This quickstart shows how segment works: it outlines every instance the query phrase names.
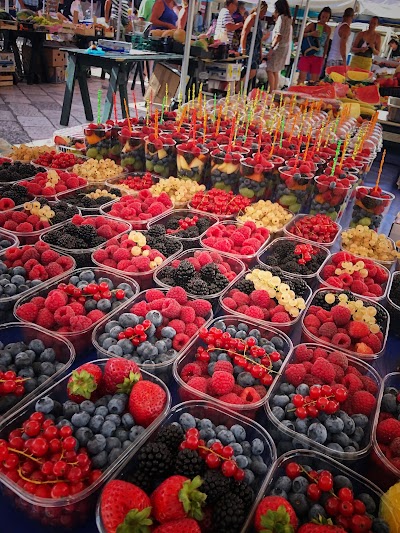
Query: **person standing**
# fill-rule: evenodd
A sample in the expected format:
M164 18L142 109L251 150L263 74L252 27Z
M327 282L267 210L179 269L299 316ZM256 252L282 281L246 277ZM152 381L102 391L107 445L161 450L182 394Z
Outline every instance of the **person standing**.
M256 35L253 55L247 59L251 62L251 67L249 80L253 79L256 75L259 64L260 65L262 57L262 41L263 37L262 24L262 20L266 15L268 8L266 2L262 1L261 3L259 19L256 31ZM246 19L242 30L240 43L242 52L249 56L250 52L251 43L255 22L257 12L257 8L254 8ZM246 72L246 68L243 68L243 77Z
M138 18L147 22L151 21L150 20L151 15L155 0L142 0L139 7L138 14Z
M194 30L200 33L203 31L203 19L202 12L200 11L198 11L195 18L194 25Z
M110 24L113 28L117 28L118 24L119 12L119 0L106 0L105 5L105 19L106 23ZM129 10L130 6L127 0L121 0L121 30L125 30L125 28L128 28L130 22L129 19Z
M347 8L344 13L341 23L337 25L334 32L330 49L327 60L327 67L343 65L347 65L347 58L350 51L350 39L351 33L350 24L352 23L354 16L354 10L351 8Z
M176 5L174 0L156 0L155 4L154 4L150 18L150 22L152 23L152 29L176 29L177 27L178 15L176 11Z
M319 14L317 23L310 23L305 29L302 45L302 52L303 54L298 63L299 75L298 84L304 84L308 74L312 82L318 81L321 73L325 57L326 57L329 44L329 39L331 30L327 23L331 17L331 7L324 7ZM315 43L317 50L312 50L308 55L306 47Z
M352 48L352 56L350 64L350 67L357 67L369 71L372 66L372 55L379 55L381 47L381 35L375 30L379 24L379 19L376 15L370 19L370 20L368 29L359 33L354 40Z
M395 60L399 60L400 58L400 45L398 41L394 38L392 38L388 43L391 50L390 58Z
M267 71L269 86L271 92L278 88L279 78L280 72L284 69L291 46L291 21L292 23L290 9L287 0L277 0L275 7L274 17L276 21L273 32L273 36L270 50L267 56Z
M243 26L243 22L235 23L232 16L235 11L237 10L238 4L237 0L225 0L225 7L221 9L218 17L217 22L215 29L215 40L227 39L227 44L232 45L233 36L235 31L241 29Z

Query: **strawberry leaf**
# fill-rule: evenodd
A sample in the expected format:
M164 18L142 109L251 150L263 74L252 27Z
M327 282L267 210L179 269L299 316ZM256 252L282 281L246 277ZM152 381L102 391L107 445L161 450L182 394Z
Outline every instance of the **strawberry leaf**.
M290 523L290 518L289 514L283 505L280 505L276 511L269 509L261 518L261 524L262 528L260 533L294 533L294 529Z
M125 517L124 522L119 525L116 530L116 533L150 533L153 521L150 517L152 508L148 507L140 511L137 509L133 509L129 511Z
M129 394L131 391L134 385L135 384L139 381L141 376L140 373L135 373L132 371L130 371L129 376L124 378L123 382L118 384L117 387L117 391L118 393L122 393Z
M67 386L69 393L75 395L81 396L87 399L90 399L91 395L97 388L97 383L95 377L89 372L85 370L77 370L73 371L69 382Z
M202 485L203 481L200 476L196 476L193 480L188 480L184 482L180 491L179 492L179 499L183 506L185 513L196 520L200 521L203 519L203 515L202 508L205 504L206 499L207 495L201 492L197 489Z

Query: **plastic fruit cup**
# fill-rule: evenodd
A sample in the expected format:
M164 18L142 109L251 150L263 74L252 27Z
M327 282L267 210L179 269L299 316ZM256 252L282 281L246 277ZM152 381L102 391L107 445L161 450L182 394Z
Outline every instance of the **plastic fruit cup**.
M242 155L237 152L233 152L227 153L227 151L220 149L215 149L211 154L211 167L210 176L211 186L218 189L221 189L227 192L233 191L236 195L238 191L238 186L240 175L240 163L242 159Z
M121 147L119 135L122 127L116 124L111 126L110 137L110 145L109 152L107 158L114 160L118 165L120 162Z
M86 150L87 157L97 159L102 159L107 157L110 149L110 139L111 127L107 125L97 124L89 124L84 130Z
M162 135L157 138L152 134L145 139L145 148L146 170L157 174L164 178L176 175L176 142L170 137Z
M230 429L233 424L239 424L245 429L247 440L251 441L256 438L260 439L264 445L264 450L261 457L269 470L276 460L276 452L274 443L263 427L256 422L252 421L238 413L233 413L229 410L223 407L214 405L210 402L205 400L195 400L181 403L173 407L166 418L161 422L153 434L145 442L141 441L140 446L153 441L157 438L159 430L167 425L179 423L180 416L185 413L189 413L195 417L200 419L207 418L215 425L223 425ZM137 453L140 449L136 448L123 463L119 469L114 475L113 478L123 479L134 474L138 467ZM258 505L264 485L265 475L255 476L255 479L251 486L254 492L255 496L254 506ZM107 533L100 514L100 498L96 510L96 525L100 533ZM249 529L243 525L241 533L249 532Z
M370 417L370 421L365 430L364 438L360 444L360 450L356 452L344 452L328 448L326 445L315 442L306 435L286 427L283 423L276 418L272 411L273 406L272 399L275 395L279 394L279 389L282 383L287 383L285 376L285 372L288 365L298 363L296 356L296 348L300 345L296 345L288 358L286 358L281 368L279 377L275 381L268 392L268 401L265 405L265 409L268 420L267 425L267 429L273 438L277 446L278 455L283 454L280 442L290 442L294 448L298 446L305 449L312 449L331 457L341 461L355 461L361 459L369 454L372 442L372 420L378 405L375 405ZM368 377L373 380L378 390L381 384L381 378L378 372L367 363L357 358L346 353L348 360L349 366L360 372L364 376ZM328 348L318 343L305 343L304 345L311 349L322 348L329 353L341 351L332 347ZM314 421L310 416L306 418ZM318 417L314 420L318 422Z
M181 376L182 369L186 364L195 362L197 349L200 347L205 347L208 345L201 339L197 336L186 348L182 354L174 361L173 368L173 372L174 378L178 385L178 391L179 397L183 400L192 400L197 399L206 400L212 404L219 407L223 407L239 413L250 418L255 418L257 412L265 403L268 397L270 388L267 388L267 394L257 402L244 404L238 404L226 402L208 393L203 392L193 388L184 381ZM293 345L289 338L283 333L277 329L269 325L264 325L260 326L259 321L247 317L243 319L237 316L229 315L214 318L208 325L207 329L213 327L216 322L224 321L227 326L232 325L236 327L242 323L246 324L250 329L257 328L260 332L262 337L270 340L274 337L279 337L283 342L283 352L286 359L292 351ZM274 378L278 374L273 374Z
M209 152L207 148L201 148L195 145L193 141L177 145L177 177L186 180L192 180L202 184L204 181L207 162L209 156Z
M61 499L42 498L30 493L2 473L0 473L0 481L3 486L3 491L12 501L16 508L22 511L28 518L40 521L43 525L66 528L72 531L77 530L78 526L87 521L93 515L98 494L101 487L115 472L117 468L152 432L164 418L170 409L171 397L168 389L162 381L142 370L142 379L157 383L166 393L166 402L162 412L153 423L149 425L138 439L119 456L117 460L104 469L101 476L92 484L79 493ZM11 431L21 427L24 421L28 419L31 414L35 412L35 404L38 399L47 396L60 403L67 399L67 383L72 373L69 373L38 395L25 405L23 410L18 412L13 418L0 425L0 435L2 439L7 437ZM108 359L97 359L90 362L99 366L103 371Z
M262 156L258 156L258 154L254 154L252 158L248 157L242 160L240 164L239 193L255 201L262 199L271 199L275 183L273 172L274 166L272 162L268 161Z
M332 178L325 176L321 176L315 177L312 190L310 194L311 198L310 210L310 214L325 214L335 221L340 219L343 214L349 196L351 191L351 183L347 182L343 183L333 177Z
M390 208L391 204L395 197L392 193L381 190L380 188L376 190L368 187L361 186L356 188L355 198L350 225L350 227L355 227L359 225L367 226L371 229L378 231L385 216Z
M341 225L336 222L332 221L332 225L336 228L336 232L329 242L318 242L312 239L308 236L304 236L304 233L299 234L301 230L298 224L303 218L310 218L311 215L302 214L298 214L287 223L283 230L284 236L291 237L295 236L296 238L304 240L308 242L316 243L320 244L329 249L336 243L339 236L342 230Z
M279 167L279 175L276 188L274 201L276 201L283 207L296 214L302 210L307 203L312 185L313 174L301 174L294 169L290 169L287 167Z
M119 135L121 151L121 166L126 170L130 172L139 171L145 171L145 147L144 134L140 131L135 130L131 132L125 128L120 131Z

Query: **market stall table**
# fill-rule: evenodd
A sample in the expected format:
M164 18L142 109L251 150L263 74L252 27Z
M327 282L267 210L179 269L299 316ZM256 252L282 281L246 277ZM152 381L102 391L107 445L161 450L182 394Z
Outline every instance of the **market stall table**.
M90 99L86 73L88 67L97 67L102 69L110 75L109 85L103 110L102 121L108 120L111 115L113 103L113 94L119 90L123 115L125 116L125 108L124 101L128 102L127 86L129 75L135 63L146 61L168 62L182 59L181 54L167 54L132 50L130 54L108 53L101 55L90 54L85 50L74 48L61 48L61 51L68 52L68 76L66 82L62 112L60 124L64 126L68 125L71 110L75 81L78 80L79 85L86 118L89 121L93 121L93 113Z

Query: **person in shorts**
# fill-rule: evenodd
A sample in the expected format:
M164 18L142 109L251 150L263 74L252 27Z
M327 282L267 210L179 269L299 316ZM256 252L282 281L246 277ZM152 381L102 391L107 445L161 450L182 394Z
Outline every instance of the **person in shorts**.
M308 55L306 50L298 62L299 75L298 84L304 84L304 83L309 75L309 81L316 82L319 80L323 66L328 50L331 29L327 24L331 17L331 7L324 7L319 14L317 23L310 23L305 29L304 36L303 38L305 43L310 42L311 45L310 37L312 40L312 44L317 44L318 51L313 49Z

